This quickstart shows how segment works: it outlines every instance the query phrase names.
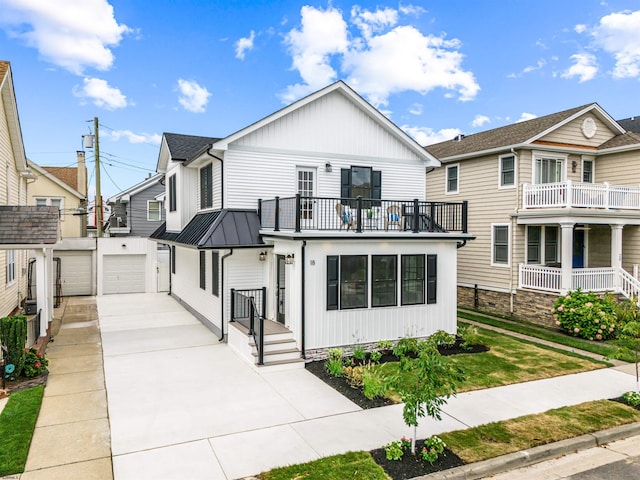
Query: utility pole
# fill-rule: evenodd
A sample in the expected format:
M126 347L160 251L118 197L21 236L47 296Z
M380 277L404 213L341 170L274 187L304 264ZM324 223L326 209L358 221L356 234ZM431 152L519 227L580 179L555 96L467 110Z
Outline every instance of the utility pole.
M96 187L96 204L95 206L97 214L96 226L97 236L102 238L103 216L100 177L100 162L98 117L94 117L95 150L95 165Z

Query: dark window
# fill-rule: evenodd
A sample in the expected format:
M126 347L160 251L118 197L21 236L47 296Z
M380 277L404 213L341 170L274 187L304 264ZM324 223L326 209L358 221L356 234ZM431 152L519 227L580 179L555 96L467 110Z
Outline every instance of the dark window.
M532 264L541 264L541 226L528 226L527 235L527 263Z
M339 301L341 309L358 308L367 308L367 278L368 274L367 269L367 255L358 255L356 256L340 256L340 297Z
M177 194L176 179L176 174L169 176L169 211L176 211L176 198Z
M393 306L397 305L397 255L373 255L371 268L372 272L372 287L372 307Z
M200 208L202 209L211 208L213 205L212 172L212 164L207 165L207 166L200 169Z
M199 252L200 269L199 274L200 272L200 280L199 278L200 284L200 288L205 290L206 286L206 255L205 257L206 252L202 251Z
M458 193L458 185L459 169L457 165L453 165L446 168L446 193Z
M352 198L356 198L360 196L364 199L381 200L381 171L372 170L370 167L355 167L341 169L341 198L345 199ZM378 200L373 202L364 202L364 207L377 206L381 205Z
M425 304L425 255L401 255L401 304L404 305Z
M171 271L174 275L176 272L176 248L175 246L171 246L171 256L170 260L171 264Z
M493 225L493 253L492 257L493 263L500 264L509 264L509 227L506 225Z
M327 310L337 310L339 307L338 297L339 285L339 256L327 256Z
M219 252L214 251L212 254L212 292L214 296L219 296Z
M593 161L589 160L584 160L583 163L583 182L586 183L593 183L594 179L593 178Z
M545 263L556 263L558 260L558 227L554 226L545 226Z
M500 182L500 186L511 186L515 184L515 156L508 156L500 159L501 165Z
M435 304L437 300L437 255L432 254L427 256L427 304Z

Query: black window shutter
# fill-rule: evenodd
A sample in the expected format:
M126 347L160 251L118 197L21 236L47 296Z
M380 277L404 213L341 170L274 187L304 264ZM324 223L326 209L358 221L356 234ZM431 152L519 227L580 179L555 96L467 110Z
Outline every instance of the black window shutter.
M200 288L205 290L206 286L206 275L205 266L206 262L205 258L205 254L204 250L199 252L200 266Z
M372 189L371 193L372 197L371 198L375 200L381 200L381 171L377 171L373 170L372 173ZM372 202L373 206L380 206L382 202L378 201L376 202Z
M174 274L176 273L176 248L175 246L171 246L171 256L170 260L171 264L171 273Z
M212 292L214 296L219 296L219 253L214 251L212 254Z
M327 310L337 310L339 306L338 303L338 291L339 283L338 264L339 256L327 256Z
M341 168L341 198L343 199L347 199L351 197L351 168Z
M437 255L427 255L427 304L435 304L437 296Z

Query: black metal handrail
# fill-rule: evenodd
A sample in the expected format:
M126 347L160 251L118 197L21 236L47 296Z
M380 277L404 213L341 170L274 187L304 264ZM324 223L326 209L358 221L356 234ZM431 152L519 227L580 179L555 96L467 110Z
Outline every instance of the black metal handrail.
M241 290L231 289L231 321L239 323L249 330L249 335L252 335L255 343L258 356L258 365L263 365L264 361L264 314L266 307L266 287L259 288L261 289Z
M354 198L307 197L298 195L294 197L259 200L259 211L262 229L303 231L314 230L322 231L341 230L358 232L378 230L390 231L431 232L456 232L467 233L468 202L464 201L460 202L429 202L416 199L408 200L368 199L360 197Z

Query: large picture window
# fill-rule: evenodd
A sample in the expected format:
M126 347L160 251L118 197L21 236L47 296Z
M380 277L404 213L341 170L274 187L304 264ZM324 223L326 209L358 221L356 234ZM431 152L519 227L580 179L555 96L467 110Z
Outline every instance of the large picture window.
M425 255L401 255L401 301L402 305L425 304Z
M537 157L535 161L535 183L538 184L557 183L563 181L563 170L564 160L561 158L557 158Z
M372 300L371 298L372 307L393 306L397 305L397 255L373 255L371 263L371 280Z

